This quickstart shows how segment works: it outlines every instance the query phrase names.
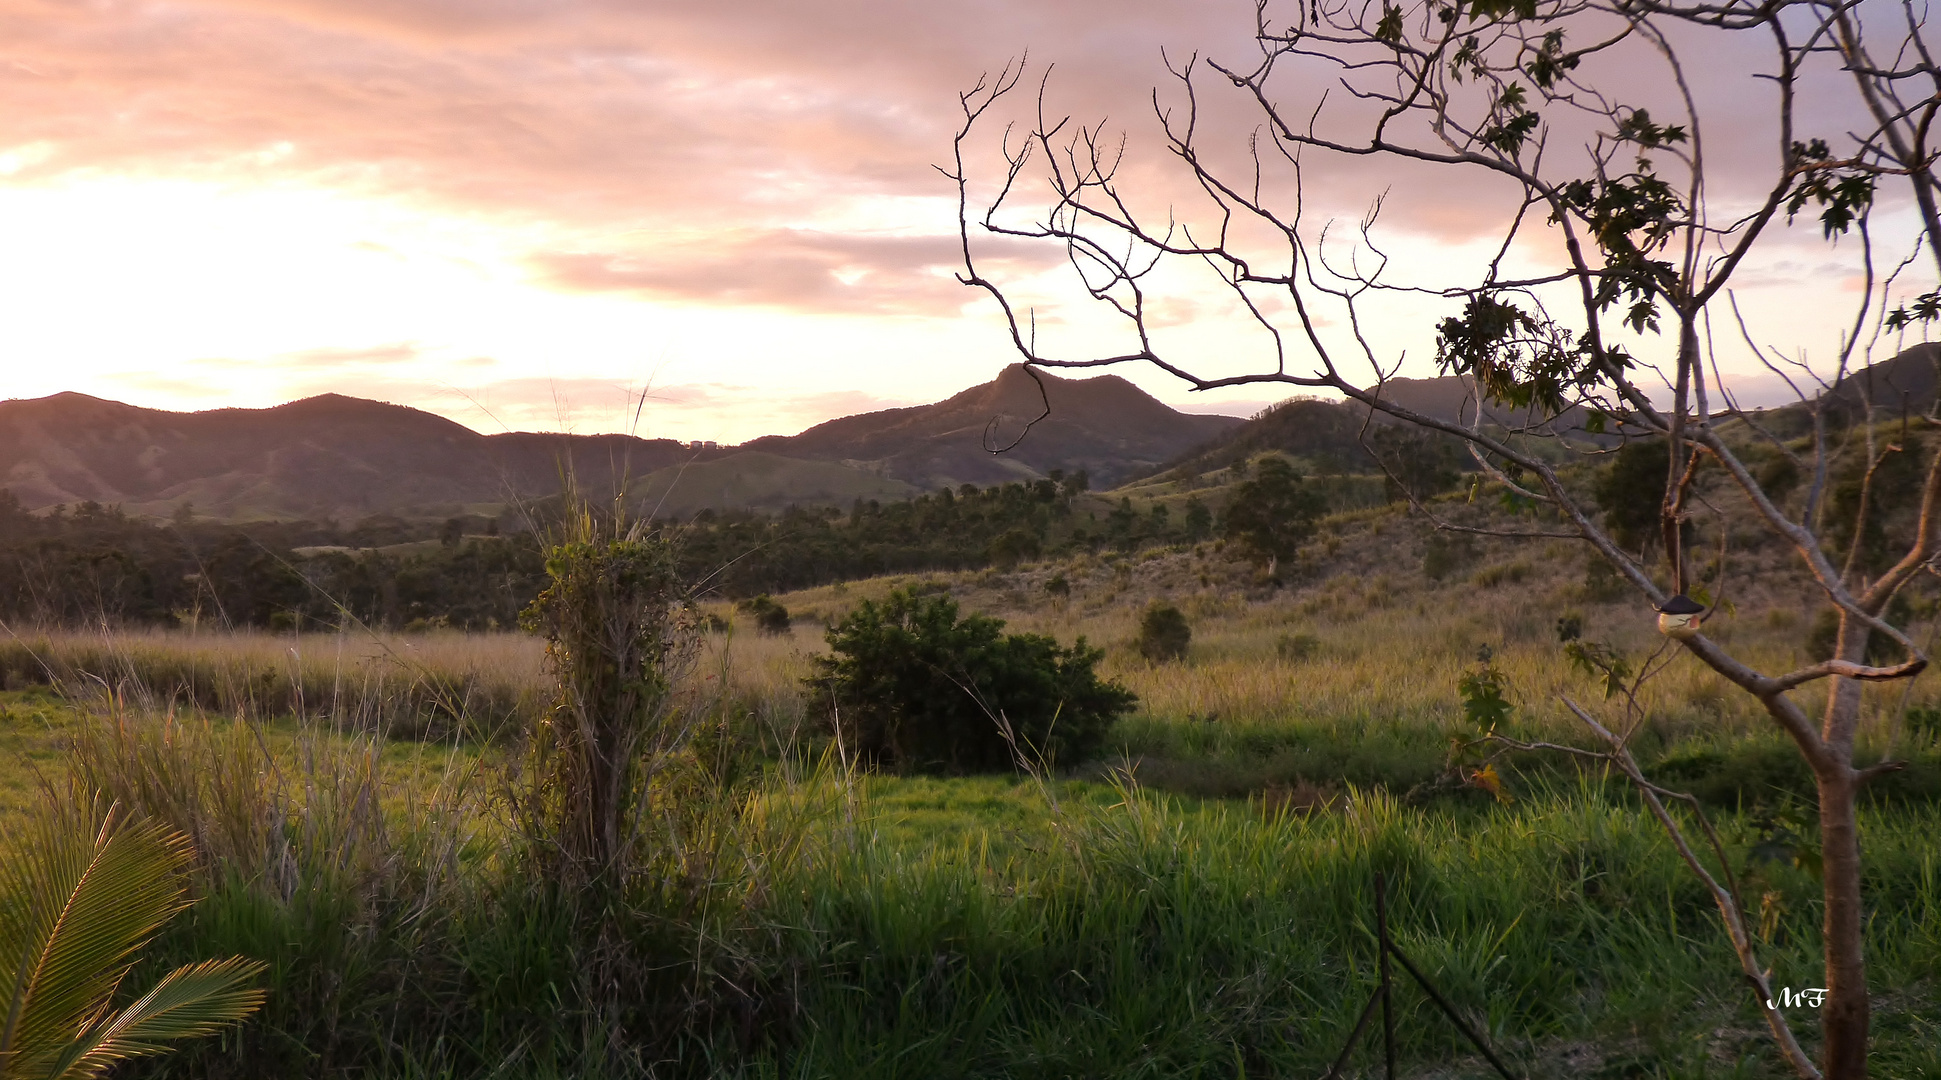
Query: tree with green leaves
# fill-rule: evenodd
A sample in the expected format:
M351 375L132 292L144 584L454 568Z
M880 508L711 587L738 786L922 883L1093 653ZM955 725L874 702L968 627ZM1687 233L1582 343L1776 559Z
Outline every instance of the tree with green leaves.
M1805 598L1838 612L1831 657L1771 671L1700 630L1676 638L1685 654L1755 700L1810 766L1818 786L1826 990L1819 1061L1803 1050L1773 997L1728 866L1702 856L1671 813L1659 815L1712 895L1775 1043L1800 1077L1864 1077L1870 1024L1858 792L1899 762L1855 758L1864 684L1912 679L1929 660L1890 606L1941 554L1941 449L1907 436L1937 423L1931 403L1856 397L1848 376L1941 316L1941 190L1936 171L1941 72L1922 8L1809 0L1406 0L1369 4L1258 0L1252 53L1237 62L1192 58L1169 67L1177 93L1153 95L1157 141L1183 182L1152 198L1160 167L1120 167L1137 145L1057 113L1048 77L986 180L971 164L1024 73L1013 65L965 93L955 152L965 283L993 297L1025 362L1050 367L1150 364L1199 389L1272 382L1342 396L1366 413L1460 439L1490 485L1531 514L1519 528L1493 531L1418 502L1439 528L1579 541L1614 569L1649 613L1727 569L1727 501L1795 557ZM1792 245L1822 243L1858 287L1827 312L1819 367L1800 360L1808 341L1763 342L1758 316L1731 303L1734 281ZM983 269L985 238L1059 247L1076 272L1076 294L1124 327L1122 342L1065 346ZM1195 274L1226 295L1269 359L1264 369L1208 375L1217 361L1155 319L1154 296ZM1652 440L1657 452L1648 513L1612 525L1653 530L1655 545L1621 543L1568 463L1608 451L1611 438ZM1412 192L1490 226L1488 252L1467 262L1385 240L1379 215ZM1378 335L1414 321L1442 373L1459 377L1470 395L1459 417L1409 407L1385 391L1405 347ZM1718 354L1734 350L1800 390L1792 433L1741 407ZM1358 220L1323 219L1316 177L1377 166L1388 191ZM1886 493L1867 479L1906 465L1901 509L1883 538L1867 531ZM1565 698L1614 763L1628 761L1623 732ZM1733 94L1703 96L1696 86L1737 73ZM1828 476L1853 475L1850 502L1836 502ZM1870 642L1892 641L1894 662L1869 662ZM1817 717L1798 691L1825 686ZM1788 494L1761 481L1795 476Z
M1236 486L1224 512L1223 526L1226 537L1264 563L1270 576L1277 571L1279 563L1293 558L1301 544L1313 534L1315 523L1326 509L1325 497L1305 484L1305 479L1288 461L1275 455L1261 458L1252 478Z
M265 993L251 985L265 966L239 957L177 967L131 1002L117 1006L123 983L151 940L187 904L185 873L194 856L188 837L111 807L104 812L92 807L40 815L24 835L9 837L11 852L0 864L0 970L7 977L9 996L0 1038L0 1077L70 1080L100 1076L119 1061L167 1052L172 1042L218 1032L248 1017L263 1003Z

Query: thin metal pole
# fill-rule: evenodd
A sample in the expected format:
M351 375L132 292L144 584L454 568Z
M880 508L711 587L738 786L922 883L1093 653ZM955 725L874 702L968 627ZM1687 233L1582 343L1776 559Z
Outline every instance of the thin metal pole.
M1385 1080L1395 1080L1395 1044L1392 1011L1391 973L1388 953L1392 947L1389 937L1387 918L1384 875L1378 871L1375 875L1375 897L1379 944L1379 993L1381 1001L1384 1045Z
M1377 1003L1382 999L1382 992L1379 988L1370 997L1339 1056L1324 1076L1322 1080L1337 1080L1346 1066L1354 1049L1374 1014Z
M1494 1054L1483 1040L1467 1024L1398 947L1389 942L1386 947L1412 976L1431 999L1506 1080L1517 1080L1514 1076Z

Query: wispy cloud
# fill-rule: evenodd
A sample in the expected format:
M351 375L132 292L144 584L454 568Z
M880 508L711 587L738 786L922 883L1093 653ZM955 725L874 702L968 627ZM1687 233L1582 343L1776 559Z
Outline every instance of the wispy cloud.
M951 315L977 299L954 278L961 265L960 242L956 236L909 236L788 229L733 229L628 253L546 252L533 256L532 263L549 285L575 291L633 293L682 301L729 305L762 305L821 312ZM1010 257L992 256L1015 268L1041 269L1057 263L1059 250L1009 245Z

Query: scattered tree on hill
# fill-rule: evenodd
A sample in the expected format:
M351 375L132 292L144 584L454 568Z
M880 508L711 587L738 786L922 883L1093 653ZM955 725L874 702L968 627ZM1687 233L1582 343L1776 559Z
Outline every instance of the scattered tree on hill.
M975 183L966 156L1023 74L1016 66L966 92L955 158L966 281L998 301L1023 360L1049 367L1151 362L1199 389L1268 381L1336 393L1369 411L1468 442L1505 502L1533 511L1515 535L1580 539L1652 607L1703 590L1700 574L1725 570L1702 554L1730 529L1715 508L1728 494L1799 560L1812 598L1838 612L1831 657L1782 673L1763 671L1700 629L1677 639L1687 654L1756 699L1811 766L1819 789L1825 976L1821 1062L1807 1056L1774 998L1722 849L1706 860L1631 761L1622 737L1569 698L1563 703L1602 740L1597 753L1627 773L1712 894L1774 1041L1799 1076L1865 1077L1870 1011L1865 972L1858 791L1899 762L1855 760L1863 684L1913 678L1929 661L1889 606L1941 553L1941 451L1908 435L1935 426L1935 415L1883 417L1834 394L1800 401L1804 423L1785 430L1739 411L1711 356L1741 346L1800 385L1831 385L1871 357L1876 342L1941 318L1941 176L1936 170L1941 67L1920 6L1881 10L1870 23L1855 4L1408 0L1379 6L1264 0L1257 6L1257 53L1240 66L1194 59L1175 69L1179 100L1154 99L1158 134L1196 204L1166 206L1125 185L1155 173L1119 165L1124 141L1060 118L1042 89L1028 126L1004 139L994 184ZM1413 277L1372 238L1382 201L1345 230L1304 216L1303 170L1388 162L1400 186L1433 181L1439 207L1456 198L1476 216L1500 212L1496 255L1459 270L1440 252ZM1805 343L1769 350L1721 303L1741 266L1766 261L1801 214L1865 286L1827 333L1839 336L1833 362L1817 373L1790 359ZM1127 327L1123 347L1054 356L1040 318L1017 309L979 261L980 234L1062 247L1088 296ZM1201 375L1150 317L1154 295L1177 272L1208 272L1277 359L1257 374ZM1397 365L1364 331L1436 296L1448 304L1434 341L1437 364L1517 421L1474 425L1409 409L1377 391ZM1604 521L1562 460L1586 447L1573 428L1580 418L1595 432L1656 440L1655 520ZM1694 96L1687 71L1699 55L1703 66L1755 62L1743 83L1764 87L1766 117ZM1876 266L1872 211L1889 201L1919 222L1916 252L1896 269ZM1231 116L1201 122L1207 96L1227 91L1260 122L1246 142L1222 146ZM1805 490L1781 500L1760 481L1774 454L1791 459ZM1610 686L1622 665L1584 646L1578 654ZM1725 131L1753 152L1705 155L1705 137ZM1817 720L1792 693L1819 682L1829 687ZM1027 175L1048 181L1050 205L1020 214L1012 205L1044 189ZM1655 532L1655 556L1618 538L1633 526ZM1896 469L1901 511L1885 513L1884 471ZM1891 639L1902 661L1869 663L1874 639ZM1316 98L1321 83L1346 84L1347 94Z
M1593 497L1612 540L1627 552L1637 552L1641 558L1657 541L1661 524L1661 503L1665 479L1665 447L1662 439L1645 438L1627 441L1598 472L1592 488Z
M1013 527L991 541L988 550L991 562L1000 567L1008 569L1017 566L1020 562L1036 557L1041 549L1039 538L1027 529Z
M1369 432L1366 438L1367 450L1383 471L1385 489L1390 502L1419 501L1440 494L1454 487L1461 477L1460 442L1445 435L1405 425L1385 424Z
M1228 539L1249 551L1274 575L1280 562L1293 558L1301 544L1313 534L1315 523L1325 510L1325 500L1305 483L1304 478L1284 459L1273 455L1260 460L1255 477L1236 486L1224 514L1224 530Z
M1210 535L1213 523L1212 513L1202 500L1194 496L1187 499L1183 519L1186 537L1190 541L1203 540Z

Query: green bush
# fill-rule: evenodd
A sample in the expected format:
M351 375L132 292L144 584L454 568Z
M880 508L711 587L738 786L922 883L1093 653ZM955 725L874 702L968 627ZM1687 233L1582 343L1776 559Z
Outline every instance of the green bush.
M1137 643L1138 652L1148 661L1154 663L1184 659L1192 636L1191 629L1185 617L1176 606L1155 600L1142 615Z
M1013 568L1021 562L1038 558L1042 549L1041 539L1033 532L1021 527L1014 527L994 538L987 547L987 553L992 563L1003 568Z
M765 594L740 601L737 605L737 609L753 618L758 630L768 634L785 634L791 629L791 616L786 607Z
M1276 653L1281 660L1297 662L1311 659L1319 652L1320 640L1316 635L1304 633L1283 633L1276 642Z
M1136 703L1136 695L1116 684L1099 680L1094 669L1104 652L1089 648L1082 637L1068 649L1044 634L1002 634L1003 621L975 614L959 619L957 604L946 596L917 597L899 589L879 604L866 601L826 634L832 655L816 658L810 685L813 698L830 705L830 725L847 751L867 763L913 771L946 772L996 771L1013 767L1016 756L1003 728L1008 723L1021 751L1052 764L1075 764L1096 752L1110 723Z

